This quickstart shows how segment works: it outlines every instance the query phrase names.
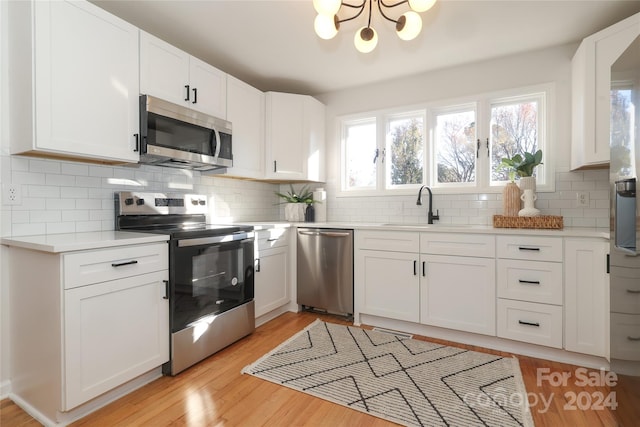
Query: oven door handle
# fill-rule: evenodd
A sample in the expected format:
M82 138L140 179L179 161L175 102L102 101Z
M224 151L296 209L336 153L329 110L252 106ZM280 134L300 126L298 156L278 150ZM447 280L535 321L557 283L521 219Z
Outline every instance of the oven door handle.
M232 234L228 235L216 236L197 238L179 239L177 242L178 247L201 246L199 245L215 244L252 239L254 238L254 232L239 232Z

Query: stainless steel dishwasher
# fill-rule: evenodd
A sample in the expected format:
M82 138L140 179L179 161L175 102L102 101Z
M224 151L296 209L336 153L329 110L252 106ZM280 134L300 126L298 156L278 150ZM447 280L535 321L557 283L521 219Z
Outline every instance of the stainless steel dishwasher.
M299 228L297 233L297 303L302 305L303 309L319 309L331 313L349 316L353 315L353 230L345 229L310 228Z

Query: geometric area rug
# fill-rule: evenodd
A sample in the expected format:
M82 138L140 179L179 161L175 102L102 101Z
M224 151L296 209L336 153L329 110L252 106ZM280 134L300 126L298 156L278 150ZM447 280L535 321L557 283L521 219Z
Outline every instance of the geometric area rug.
M382 332L324 322L319 319L246 368L242 372L378 417L407 426L534 426L517 358L503 357L451 347Z

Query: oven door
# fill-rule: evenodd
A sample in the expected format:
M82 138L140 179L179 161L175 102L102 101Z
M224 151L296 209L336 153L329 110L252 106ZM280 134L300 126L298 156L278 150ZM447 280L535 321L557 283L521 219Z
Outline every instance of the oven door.
M206 316L219 314L252 300L254 296L254 241L253 232L221 236L180 239L171 241L170 270L170 288L171 328L172 332L180 331L196 321Z

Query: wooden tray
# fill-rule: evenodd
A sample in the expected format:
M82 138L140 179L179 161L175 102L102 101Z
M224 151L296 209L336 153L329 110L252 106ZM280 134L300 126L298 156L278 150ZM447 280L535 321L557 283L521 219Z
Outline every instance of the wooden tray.
M516 228L539 229L563 229L563 216L548 216L524 217L514 217L498 215L493 215L493 228Z

